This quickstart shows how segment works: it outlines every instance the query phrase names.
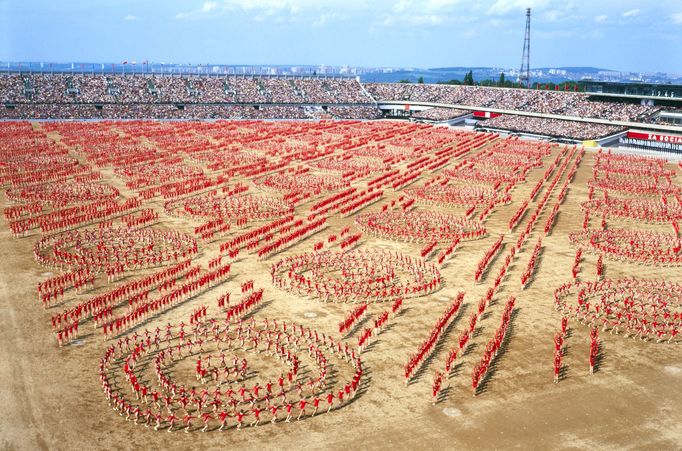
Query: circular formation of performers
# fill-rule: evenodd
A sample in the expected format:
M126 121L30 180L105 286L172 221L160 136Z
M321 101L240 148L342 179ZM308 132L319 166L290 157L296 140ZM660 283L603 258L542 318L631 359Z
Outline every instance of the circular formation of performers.
M362 364L355 350L340 341L303 326L265 318L258 321L252 319L235 321L197 320L188 324L171 325L126 336L108 347L99 364L99 378L106 398L112 408L129 421L159 430L186 432L236 430L265 423L289 422L338 409L352 400L358 392L363 376ZM175 380L173 374L189 374L185 380ZM193 364L195 368L185 370L185 361Z
M186 259L198 252L196 240L182 233L173 231L163 231L147 228L137 230L121 227L105 228L73 230L43 237L34 244L34 255L37 262L45 266L62 270L71 270L86 268L93 273L104 272L113 268L118 268L122 271L156 267Z
M622 333L627 336L660 342L678 342L677 336L682 329L682 285L670 282L642 279L625 279L617 280L607 279L602 281L567 283L559 287L554 294L555 308L565 315L595 327L599 327L617 334Z
M269 197L249 194L232 196L226 195L214 195L210 193L196 196L180 201L167 204L166 209L169 214L176 215L186 215L199 218L220 218L230 220L239 224L250 221L260 221L285 216L291 213L293 208L280 200Z
M680 251L682 247L682 240L676 235L639 230L614 229L612 230L587 230L569 234L569 240L573 245L619 260L649 265L678 265L682 263L682 255Z
M422 243L436 241L451 241L458 237L465 240L477 239L485 236L486 230L481 222L467 219L444 213L422 210L412 210L405 212L395 210L361 214L356 216L355 224L362 231L388 240Z
M273 191L281 193L294 193L309 192L316 195L323 193L340 190L350 186L349 182L338 177L330 175L320 175L305 173L287 174L286 172L267 175L252 182L259 188L266 191Z
M493 202L500 204L507 204L511 203L511 196L507 195L501 196L493 188L484 186L474 185L452 184L446 179L444 182L416 188L412 188L405 191L406 196L416 199L421 204L441 206L468 206L486 204Z
M434 291L440 287L442 281L440 271L433 263L427 263L420 259L381 249L360 249L345 252L333 251L312 252L300 255L287 257L274 264L271 269L272 281L279 288L325 301L356 302L364 301L373 302L394 300L399 298L418 297Z

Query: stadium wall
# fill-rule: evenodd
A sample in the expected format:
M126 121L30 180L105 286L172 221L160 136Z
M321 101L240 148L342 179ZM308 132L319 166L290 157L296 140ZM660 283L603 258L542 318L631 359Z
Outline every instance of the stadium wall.
M609 120L550 114L499 109L487 107L459 105L455 104L448 104L412 101L408 102L400 101L378 101L379 108L383 110L398 110L402 108L407 104L412 108L419 107L432 107L453 108L472 111L480 111L503 114L551 119L555 119L579 122L621 126L622 127L642 129L661 132L669 132L678 133L682 132L682 127L670 125L656 124L646 124L639 122L609 121Z

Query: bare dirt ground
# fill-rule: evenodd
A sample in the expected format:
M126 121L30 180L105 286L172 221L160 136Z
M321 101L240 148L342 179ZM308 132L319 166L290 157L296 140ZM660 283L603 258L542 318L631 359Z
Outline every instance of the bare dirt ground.
M545 170L533 170L528 180L513 190L513 204L498 208L486 222L487 238L462 244L442 270L445 286L428 297L406 300L406 309L362 356L367 378L366 390L350 404L326 414L287 424L264 425L239 431L178 433L157 432L126 421L107 405L98 377L98 362L106 346L100 333L86 334L81 344L58 349L49 326L49 315L36 300L36 284L50 271L34 262L32 248L37 235L14 240L5 224L0 227L0 403L4 407L0 427L0 448L13 450L170 449L458 449L520 448L530 449L682 449L682 356L679 345L658 344L602 333L604 359L594 376L588 373L589 328L571 321L565 377L558 385L552 382L553 335L559 330L560 315L553 308L552 292L569 278L575 252L566 235L581 228L583 216L578 204L587 199L587 182L592 176L593 155L587 152L551 233L545 240L543 255L532 284L522 291L519 281L535 242L533 234L514 263L488 315L481 320L471 349L458 363L448 380L444 400L433 406L430 397L430 381L487 285L472 282L476 262L500 233L508 233L507 222ZM270 282L269 266L283 256L310 251L315 239L308 239L278 255L261 262L252 255L240 258L224 287L237 291L241 282L252 277L270 302L258 315L302 323L331 334L350 307L340 304L324 304L276 289ZM409 354L414 353L446 306L458 291L466 291L464 311L446 336L441 348L415 381L406 387L402 375ZM511 295L517 296L516 311L505 352L495 362L493 373L480 395L471 396L471 370L498 324L504 301ZM606 277L615 279L630 276L682 282L680 267L658 268L606 260ZM203 303L214 308L218 290L210 290L144 326L150 329L170 321L185 321L192 309ZM388 248L417 256L422 245L391 242L364 235L360 245ZM193 223L163 215L162 201L149 202L162 216L159 226L191 232ZM202 247L196 260L205 265L217 252L219 241ZM596 256L586 253L581 272L587 280L595 274ZM353 223L353 219L334 219L320 237ZM106 170L103 179L126 192L122 183ZM635 227L634 223L610 221L610 226ZM372 305L369 312L380 313L387 305ZM502 263L500 257L489 273L495 273ZM514 243L517 233L512 233L504 242ZM3 195L0 208L9 205ZM544 225L545 211L537 227Z

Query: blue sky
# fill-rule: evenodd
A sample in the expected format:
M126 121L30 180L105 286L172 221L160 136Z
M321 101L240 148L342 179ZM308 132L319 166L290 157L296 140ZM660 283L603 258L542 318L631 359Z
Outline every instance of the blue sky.
M533 7L531 62L532 67L557 66L596 66L621 70L682 72L682 0L358 0L177 0L155 1L133 0L0 0L0 60L23 61L69 61L118 62L125 60L189 63L262 64L320 64L362 66L434 67L453 66L489 66L516 67L520 65L525 7Z

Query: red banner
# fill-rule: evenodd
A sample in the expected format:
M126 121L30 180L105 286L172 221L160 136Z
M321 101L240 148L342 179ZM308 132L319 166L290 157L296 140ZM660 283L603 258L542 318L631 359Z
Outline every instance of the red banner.
M669 135L655 134L654 133L636 132L630 131L627 133L627 137L633 139L645 140L677 144L682 144L682 136Z
M473 116L479 118L493 118L497 117L501 115L500 113L487 112L479 111L474 111Z

